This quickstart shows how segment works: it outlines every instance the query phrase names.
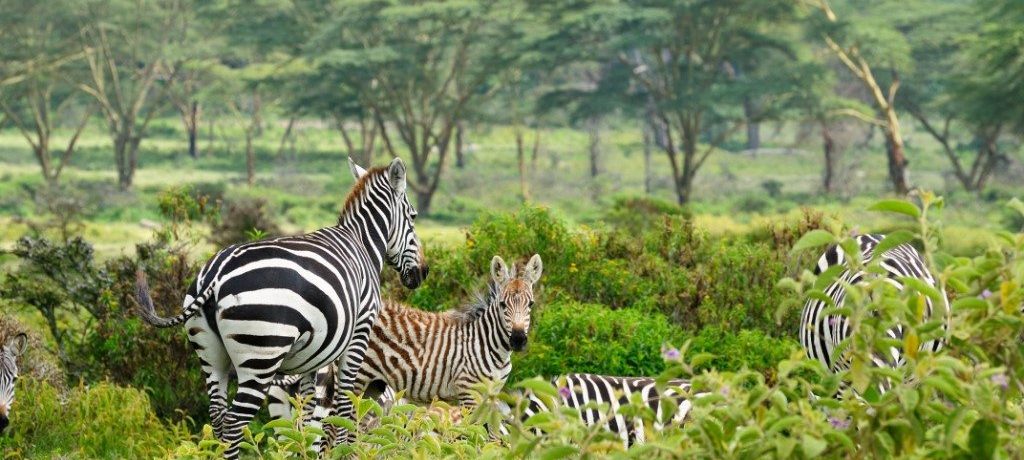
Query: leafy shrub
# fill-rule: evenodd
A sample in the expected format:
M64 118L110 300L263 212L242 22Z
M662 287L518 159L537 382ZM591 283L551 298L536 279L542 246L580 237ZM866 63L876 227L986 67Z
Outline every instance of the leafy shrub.
M282 230L271 216L266 199L258 197L247 197L243 196L224 201L220 212L221 218L211 226L210 242L219 247L225 247L229 245L261 238L279 236L283 234Z
M11 425L4 437L0 437L0 449L6 458L148 458L165 456L170 447L189 432L184 425L167 425L157 418L145 393L138 389L120 387L104 382L88 386L81 385L70 389L66 394L45 382L29 377L18 379L17 401L11 416Z
M513 370L509 380L513 382L538 375L548 377L568 372L585 372L609 375L655 375L663 370L664 362L660 351L666 342L678 342L682 332L671 325L667 318L659 314L644 313L636 310L610 310L600 305L566 302L545 305L534 311L528 348L525 353L513 355Z
M713 326L702 329L690 339L688 350L691 357L699 353L706 353L712 355L710 359L694 369L701 370L716 370L720 372L735 372L745 368L764 374L769 382L774 381L776 368L780 362L792 355L794 351L799 349L800 345L790 338L775 338L760 330L745 329L733 334Z

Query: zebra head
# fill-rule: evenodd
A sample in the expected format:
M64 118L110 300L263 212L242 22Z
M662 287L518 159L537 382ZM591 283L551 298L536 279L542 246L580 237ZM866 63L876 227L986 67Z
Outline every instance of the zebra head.
M517 273L516 266L510 270L502 258L496 255L492 260L491 267L492 279L496 286L501 286L496 298L504 316L504 327L509 339L509 343L513 351L521 351L527 343L531 312L534 302L533 285L539 280L543 269L540 254L535 254L523 268L521 273Z
M379 200L381 208L387 208L390 220L386 244L386 260L400 275L401 282L406 288L415 289L426 279L429 269L425 261L422 243L415 232L414 222L418 214L409 201L407 195L406 168L400 158L395 158L381 175L383 179L372 183L382 190L371 190L370 194L374 200ZM356 164L349 158L350 169L357 180L368 174L366 170Z
M27 337L25 333L20 333L7 341L0 349L0 435L5 430L9 423L9 412L14 401L15 383L17 378L18 370L16 362L17 358L23 354L27 347Z

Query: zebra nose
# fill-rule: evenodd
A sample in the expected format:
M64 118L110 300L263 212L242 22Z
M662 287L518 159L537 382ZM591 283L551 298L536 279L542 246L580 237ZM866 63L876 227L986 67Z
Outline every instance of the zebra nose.
M510 341L510 345L514 351L521 351L525 346L527 342L527 336L525 330L513 330L511 334Z
M7 416L0 416L0 435L4 432L6 428L9 424L9 420Z

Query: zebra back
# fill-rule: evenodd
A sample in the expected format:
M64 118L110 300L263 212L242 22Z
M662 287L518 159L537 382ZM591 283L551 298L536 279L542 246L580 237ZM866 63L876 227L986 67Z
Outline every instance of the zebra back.
M658 391L655 379L646 377L619 377L580 373L574 373L553 378L551 382L558 390L559 396L554 403L579 410L579 417L587 425L601 424L607 429L617 434L626 446L645 442L647 425L642 417L627 417L620 412L622 408L630 405L636 394L654 414L654 420L650 428L658 432L668 425L684 423L693 405L687 395L690 389L689 380L670 380L662 391ZM555 410L544 399L529 390L525 396L529 401L522 415L524 420L538 413ZM676 410L670 416L664 403L667 399L675 402Z
M836 314L826 314L829 305L823 300L812 298L806 302L801 318L800 340L809 358L818 360L834 372L849 368L849 360L833 355L840 343L852 334L849 317ZM901 244L886 251L879 256L878 266L883 269L886 282L901 290L904 286L901 278L913 277L938 290L936 281L928 269L919 252L910 244ZM870 273L851 268L847 255L839 245L833 245L826 250L819 259L814 272L819 275L834 266L843 265L848 267L823 291L837 307L843 306L846 294L844 284L856 284L865 282ZM865 234L854 237L860 248L862 261L870 261L875 255L875 249L886 236ZM936 314L943 314L943 330L949 330L949 304L944 292L940 291L943 300L938 312L931 298L926 298L925 320ZM876 365L893 367L902 365L904 361L901 351L893 347L887 356L877 356L874 360ZM938 351L943 345L942 338L922 342L919 350ZM893 339L903 339L903 325L896 325L887 332Z

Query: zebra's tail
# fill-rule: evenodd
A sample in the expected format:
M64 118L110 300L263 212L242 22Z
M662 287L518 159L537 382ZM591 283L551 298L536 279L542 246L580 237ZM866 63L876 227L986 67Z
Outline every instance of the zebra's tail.
M143 270L139 269L136 274L136 297L140 307L139 314L142 319L151 325L161 328L171 327L182 323L196 314L203 305L212 287L212 283L208 288L199 294L193 302L183 309L182 313L176 316L168 318L161 317L156 314L145 274Z

